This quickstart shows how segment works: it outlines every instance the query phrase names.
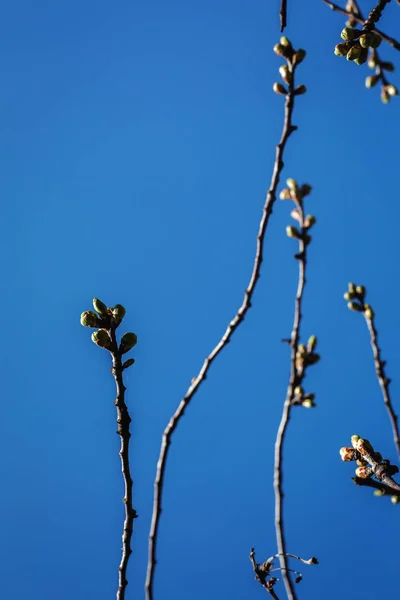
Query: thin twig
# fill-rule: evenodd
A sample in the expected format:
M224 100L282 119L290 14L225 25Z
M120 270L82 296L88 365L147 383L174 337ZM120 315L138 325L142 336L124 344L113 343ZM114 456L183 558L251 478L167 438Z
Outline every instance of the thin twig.
M284 533L283 510L283 476L282 461L284 440L290 416L294 395L294 389L298 384L298 380L296 364L296 355L299 342L302 313L301 312L304 288L306 283L306 278L305 274L307 257L306 246L303 239L300 239L298 261L299 266L298 285L295 302L295 312L292 332L291 337L291 367L290 378L280 424L278 430L275 446L274 477L275 505L275 523L278 551L281 568L283 572L283 578L287 594L289 600L295 600L296 596L293 585L288 571L286 543ZM303 221L303 215L301 211L301 216Z
M267 579L268 575L268 571L261 569L259 564L255 561L255 553L254 548L251 548L249 556L257 580L267 591L271 595L274 600L279 600L273 586L274 578L273 581L271 584L271 577L269 580Z
M351 479L358 486L364 486L373 488L383 493L383 495L394 496L399 496L399 491L390 486L383 483L370 478L361 478L356 476Z
M114 350L111 353L113 366L111 371L114 377L116 388L116 397L115 404L117 411L118 434L121 440L121 447L119 452L121 459L122 474L124 480L125 492L124 496L125 516L122 539L122 555L119 567L119 582L117 594L117 600L124 600L126 587L128 583L126 575L129 558L132 552L131 547L131 542L134 519L138 516L132 505L132 487L133 483L130 471L129 458L130 425L131 419L125 401L125 393L126 387L124 386L122 374L123 373L121 353L118 349L114 326L109 331Z
M156 554L159 524L162 507L162 499L164 479L167 460L172 435L190 402L205 379L211 365L217 356L229 342L233 334L243 320L247 312L250 308L252 299L260 273L263 257L264 243L267 226L276 200L276 193L284 163L283 158L284 151L288 138L297 127L292 124L295 92L293 82L286 97L283 128L280 140L276 148L276 154L270 186L266 196L257 237L255 258L249 283L244 295L243 301L236 314L229 324L223 336L205 360L198 374L185 394L163 433L154 487L154 497L152 518L149 538L148 565L145 586L147 600L153 600L153 586L156 563Z
M364 25L365 20L360 13L350 12L334 3L329 0L321 0L326 5L332 10L340 13L355 20L355 21L361 25ZM375 30L382 38L384 40L394 48L400 51L400 43L393 37L389 36L380 30L375 27Z
M287 0L281 0L280 11L280 30L282 33L287 25Z
M373 353L376 375L381 389L384 402L388 413L392 428L394 442L399 456L400 458L400 436L398 424L398 417L394 411L390 396L389 387L391 380L386 376L385 369L386 362L381 359L381 350L378 343L378 333L374 323L374 318L373 313L366 311L363 312L370 335L370 340Z

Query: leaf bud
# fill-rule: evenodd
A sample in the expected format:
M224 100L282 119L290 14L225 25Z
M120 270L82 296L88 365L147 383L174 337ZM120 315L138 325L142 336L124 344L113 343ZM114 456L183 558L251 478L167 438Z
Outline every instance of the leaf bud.
M288 237L293 238L300 239L300 234L297 228L293 226L287 226L286 228L286 232Z
M101 301L97 298L93 298L93 306L96 312L102 316L107 316L108 314L108 309L106 305Z
M373 76L368 76L365 81L365 85L367 88L371 88L375 86L378 82L380 78L380 76L379 75L375 75Z
M97 328L102 326L102 322L98 315L92 311L86 311L81 314L81 316L80 321L82 326L88 327Z
M100 347L107 349L110 349L112 344L111 340L106 330L104 329L100 329L97 331L93 332L91 337L93 342Z
M121 323L126 313L126 311L125 307L120 304L116 304L112 309L112 313L113 317L117 324Z
M298 65L303 61L306 55L306 51L302 49L299 49L294 53L293 58L293 65L297 66Z
M284 85L278 82L275 82L273 85L273 91L278 94L283 95L287 95L287 90Z
M127 332L122 337L119 350L120 350L121 354L123 354L129 351L135 346L137 342L137 338L136 334L131 332Z
M302 85L297 86L295 90L295 95L301 95L306 93L307 89L305 85L301 84Z
M309 339L307 345L307 350L310 354L316 347L317 345L317 337L314 335L312 335Z
M122 368L123 370L128 368L134 364L135 360L136 359L131 358L129 359L123 363Z

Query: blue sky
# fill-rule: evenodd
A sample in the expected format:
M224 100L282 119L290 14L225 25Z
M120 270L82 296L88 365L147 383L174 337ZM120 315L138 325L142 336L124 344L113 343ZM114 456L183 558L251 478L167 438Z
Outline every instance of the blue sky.
M1 28L2 90L0 97L3 284L1 454L1 595L11 600L39 597L43 600L108 600L115 597L123 517L122 488L115 420L114 389L108 354L94 346L78 319L95 295L108 304L123 303L128 311L123 326L137 333L136 363L126 375L127 398L133 420L131 458L136 519L127 598L142 598L155 468L163 429L199 368L241 303L252 267L258 224L282 124L283 99L271 92L281 61L271 50L279 38L278 1L128 2L22 1L4 6ZM360 598L391 597L398 581L397 506L351 484L352 466L341 463L338 452L354 432L368 437L385 456L396 459L390 426L375 377L367 332L362 318L348 311L342 296L350 280L365 284L374 307L395 405L399 411L398 278L398 161L399 99L384 107L377 91L363 88L367 70L332 55L345 20L316 1L311 9L289 1L287 36L309 53L298 74L309 91L296 102L294 122L300 129L289 139L283 175L314 186L306 208L318 218L311 246L302 335L318 334L321 361L307 376L307 390L316 392L316 410L296 409L289 428L284 461L285 512L288 550L306 557L317 556L321 565L303 570L305 578L298 588L300 598L333 600L338 594ZM261 562L276 551L272 483L273 448L288 379L289 353L281 338L290 335L297 278L294 241L285 237L291 207L282 201L276 205L268 232L262 274L249 315L213 367L174 436L168 467L155 588L155 600L264 598L265 592L254 580L247 554L253 545ZM393 35L399 6L388 6L380 27ZM384 58L400 63L398 54L384 44Z

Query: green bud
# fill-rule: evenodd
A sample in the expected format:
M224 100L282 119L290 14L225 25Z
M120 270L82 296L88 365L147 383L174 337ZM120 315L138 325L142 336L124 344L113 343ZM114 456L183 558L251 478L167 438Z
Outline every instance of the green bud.
M369 441L369 440L361 438L359 438L356 443L356 449L363 457L367 454L374 455L374 451L373 447Z
M349 309L354 311L363 312L363 306L356 302L349 301L347 305Z
M367 61L368 55L368 49L366 49L362 48L361 51L360 55L354 61L357 65L361 65L365 63Z
M358 59L361 54L362 48L358 45L353 45L347 53L346 57L348 61L353 61L357 59Z
M305 85L301 84L302 85L297 86L295 90L295 95L301 95L306 93L307 89Z
M378 82L380 78L380 76L379 75L375 75L373 76L368 76L365 81L365 85L367 88L371 88L375 86Z
M317 344L317 337L314 335L312 335L309 339L307 345L307 349L309 353L313 351L316 348Z
M97 331L93 332L91 337L93 342L100 347L107 349L110 349L112 344L111 340L106 330L104 329L100 329Z
M102 323L101 319L97 316L97 314L92 311L86 311L81 314L81 316L80 321L82 326L95 328L103 326L102 325Z
M312 227L316 222L316 218L312 215L307 215L304 221L304 227L308 229Z
M362 48L369 48L374 42L374 34L371 32L365 32L360 36L359 41L360 44Z
M397 96L399 93L397 89L394 85L390 84L387 87L386 85L386 90L390 97L391 96Z
M297 66L298 65L303 61L306 55L306 51L302 49L299 49L294 53L293 58L293 65Z
M299 239L300 238L300 234L297 228L293 226L287 226L286 228L286 232L288 237L293 238Z
M380 497L381 496L385 495L385 494L384 490L380 489L376 489L375 491L374 489L374 496Z
M350 293L355 293L356 289L356 285L354 283L350 282L348 284L348 289Z
M278 82L275 82L273 85L273 91L278 94L283 95L287 95L287 90L284 85Z
M358 295L363 296L365 295L366 291L366 290L365 286L364 286L358 285L360 286L356 286L355 290Z
M371 32L373 35L373 42L369 45L374 49L375 49L379 47L382 41L382 39L380 35L375 31Z
M356 454L355 449L348 447L344 447L340 448L340 454L342 461L347 462L349 462L355 460Z
M282 78L285 83L290 84L293 80L293 75L291 71L289 69L288 65L283 65L279 68L279 72Z
M122 368L123 370L127 368L128 368L134 364L135 360L136 359L131 358L129 359L123 363Z
M305 398L302 402L301 405L306 408L311 408L316 406L316 405L313 401L313 400L309 398Z
M391 502L394 504L398 504L400 501L400 496L393 495L392 497L391 495Z
M368 60L368 67L372 69L376 68L378 64L378 61L375 53L373 53Z
M374 311L373 310L369 304L365 304L364 307L364 313L365 317L369 319L373 319L375 315Z
M119 324L121 323L126 313L126 309L120 304L116 304L113 308L112 310L112 314L115 321Z
M354 295L350 294L350 292L346 292L344 295L344 299L346 300L350 300L353 296Z
M351 438L351 442L354 449L358 448L357 447L358 440L360 439L360 436L356 435L352 435Z
M355 44L352 42L341 42L335 46L334 53L335 55L340 56L342 57L346 55L353 46Z
M302 386L297 386L294 390L294 395L297 397L302 397L304 392Z
M135 333L129 332L124 334L121 340L120 346L119 351L120 349L121 354L123 354L129 351L136 345L137 341L137 337Z
M290 48L292 47L291 43L287 37L283 36L280 39L280 44L285 47Z
M298 189L298 185L296 181L292 178L288 178L286 181L286 183L290 191L294 193L297 193Z
M305 355L307 354L307 350L305 345L303 344L299 344L297 348L297 354L301 356Z
M359 37L362 32L360 30L352 28L347 27L342 30L341 34L341 38L346 41L351 41Z
M108 311L107 307L103 302L96 298L94 298L93 301L93 305L96 312L102 316L106 316L108 315Z

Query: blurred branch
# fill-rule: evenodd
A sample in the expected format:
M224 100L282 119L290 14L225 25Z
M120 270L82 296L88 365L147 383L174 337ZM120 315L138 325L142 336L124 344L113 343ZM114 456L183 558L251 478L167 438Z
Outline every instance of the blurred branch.
M149 537L148 562L145 586L147 600L153 600L153 587L159 526L162 507L162 500L164 481L168 455L172 436L192 399L206 378L211 365L219 354L225 347L251 307L252 300L260 274L263 257L265 235L269 221L276 199L276 194L281 172L284 166L283 157L286 144L290 136L297 128L292 121L295 100L295 96L305 92L305 86L303 90L295 89L293 77L287 91L281 85L279 93L285 95L284 121L281 137L277 147L270 186L266 196L256 242L256 251L250 280L242 302L235 315L228 325L221 339L206 358L197 376L192 379L192 383L176 409L163 433L154 486L154 496L152 518ZM274 48L277 54L287 57L287 61L291 62L293 72L305 55L305 51L296 54L289 42L286 46L279 44Z
M287 25L287 0L281 0L280 11L280 30L282 33Z
M381 389L384 403L388 413L392 428L393 437L397 452L400 458L400 436L398 422L398 418L394 410L391 399L389 388L391 381L387 376L385 371L386 361L382 360L381 351L378 341L378 333L375 324L375 314L371 306L365 302L366 290L364 286L355 285L354 283L349 283L348 290L344 296L348 303L349 309L363 314L370 334L370 341L373 353L376 376Z
M364 25L365 21L360 11L358 14L355 10L351 11L347 11L346 9L341 7L334 3L329 0L321 0L326 5L332 10L340 13L355 20L359 25ZM386 34L379 29L375 28L375 30L382 38L384 40L394 48L400 51L400 43L394 38Z

